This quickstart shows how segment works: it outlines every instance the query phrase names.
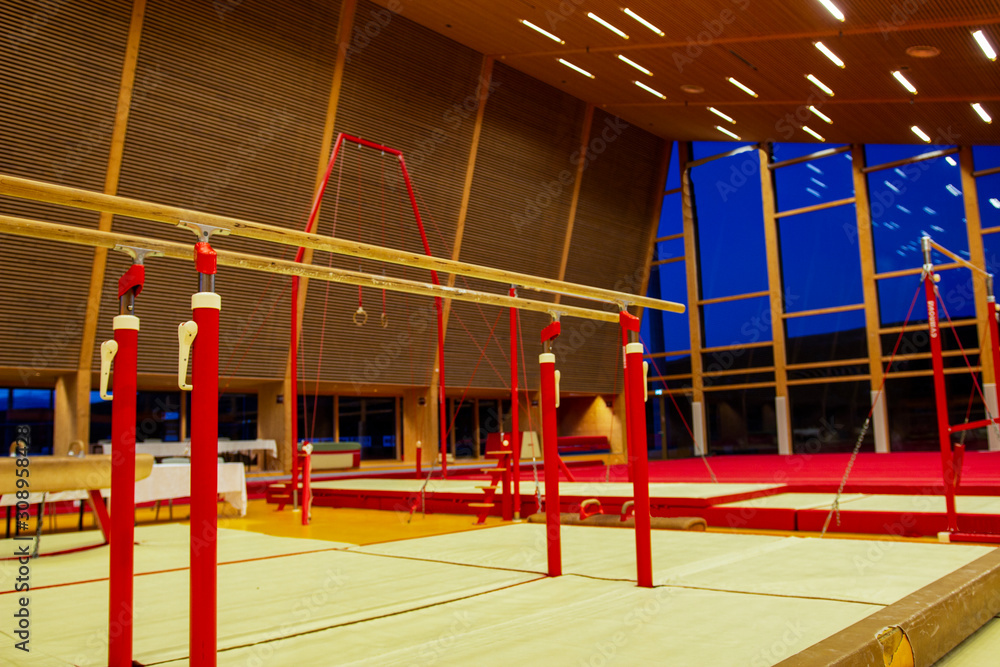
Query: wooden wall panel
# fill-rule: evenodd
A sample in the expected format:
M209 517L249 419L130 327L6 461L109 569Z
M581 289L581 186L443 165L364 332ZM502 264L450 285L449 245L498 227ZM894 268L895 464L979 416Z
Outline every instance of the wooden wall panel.
M584 173L565 280L633 293L639 293L644 278L650 220L656 204L657 171L664 146L663 140L598 109L595 113L588 146L592 157ZM620 328L615 324L570 320L564 338L563 385L566 391L591 391L611 393L621 389ZM565 299L566 304L595 307L594 302Z
M572 194L573 154L578 151L585 104L498 62L494 71L494 90L486 107L461 256L462 261L557 278ZM494 307L479 312L475 305L454 303L446 347L446 380L450 386L465 387L474 378L473 386L500 388L509 382L507 314L502 315L498 327L499 343L494 342L476 371L481 346L486 345L491 327L500 313ZM544 314L522 313L521 323L529 386L537 386L537 357L540 350L538 333L549 321ZM456 285L497 292L506 291L505 286L480 281L459 279ZM523 291L522 296L542 300L552 300L549 296Z
M301 229L309 207L334 63L338 3L292 3L278 11L266 3L217 3L153 0L148 5L139 59L136 89L124 154L120 190L123 195L239 217ZM216 286L223 299L220 369L224 376L281 378L287 356L288 278L222 268ZM190 295L198 287L193 266L151 258L147 268L147 286L136 305L142 321L140 373L176 373L176 325L190 317ZM115 283L127 262L112 257L106 275L96 347L110 335L111 318L117 311ZM194 234L156 224L116 217L114 230L195 243ZM212 242L219 248L290 258L295 249L241 239L218 237Z
M101 0L85 3L42 3L13 0L0 3L0 32L5 36L0 56L0 172L96 190L102 189L128 29L130 1ZM6 237L0 239L0 309L5 325L0 332L0 366L22 368L21 380L28 383L36 372L47 369L76 369L85 308L92 251L83 247ZM97 227L98 214L0 197L0 213L91 227Z
M417 196L432 255L450 257L454 240L467 158L474 126L481 55L385 9L364 0L358 4L352 40L348 51L335 129L403 151ZM382 292L364 289L363 302L369 318L365 327L357 327L351 318L358 305L358 289L310 282L303 327L304 374L311 380L349 382L356 392L370 391L377 384L429 385L432 375L436 334L434 299L391 293L385 295L388 327L381 327ZM408 200L397 159L349 144L339 156L320 218L319 233L423 253L421 238ZM427 271L317 253L313 263L429 282ZM319 358L321 338L325 349Z

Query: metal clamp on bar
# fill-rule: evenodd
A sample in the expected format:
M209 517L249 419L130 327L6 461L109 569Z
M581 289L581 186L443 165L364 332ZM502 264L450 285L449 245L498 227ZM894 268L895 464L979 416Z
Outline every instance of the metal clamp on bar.
M108 401L113 400L113 396L107 392L108 388L112 364L114 358L118 351L119 346L116 340L108 340L101 343L101 357L100 396L102 400Z
M178 325L179 352L178 383L179 388L183 391L192 391L192 385L187 383L187 369L190 357L190 353L192 345L198 333L198 326L196 322L192 321L188 321Z

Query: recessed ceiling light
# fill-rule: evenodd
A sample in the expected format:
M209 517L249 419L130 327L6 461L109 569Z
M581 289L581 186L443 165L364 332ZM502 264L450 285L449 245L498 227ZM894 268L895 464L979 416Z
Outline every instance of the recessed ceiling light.
M623 62L644 73L650 76L654 75L651 71L626 57L618 53L617 58Z
M845 21L845 17L842 11L835 5L829 0L819 0L820 3L836 18L841 22Z
M802 129L805 132L811 135L821 142L825 142L825 138L820 135L807 126L803 126Z
M592 12L588 12L587 16L601 25L625 39L629 39L628 35L621 30L609 23Z
M828 124L832 124L833 120L821 112L814 106L810 105L808 108L810 112L811 112L818 117Z
M705 92L705 89L701 86L696 85L692 84L685 84L680 86L680 90L685 93L692 94L700 94Z
M523 19L519 19L519 22L554 41L558 42L560 44L565 44L565 41L528 21Z
M731 77L727 77L727 81L734 85L753 97L756 98L759 96L755 92L743 84Z
M742 140L739 136L732 132L720 126L716 125L715 128L721 132L737 140Z
M667 99L665 95L654 89L646 85L639 81L633 81L634 84L652 94L664 100Z
M665 36L665 33L654 25L637 14L628 8L623 8L624 13L637 21L661 37Z
M972 33L973 36L987 57L992 61L996 60L997 55L991 44L990 44L982 30L979 30Z
M917 91L913 84L908 81L900 71L893 71L892 74L900 83L902 85L910 92L913 94L917 94Z
M821 42L816 42L815 47L819 50L825 55L840 68L845 68L845 63L827 47Z
M735 120L726 114L710 106L706 108L714 114L733 124L737 124Z
M912 57L921 58L931 58L940 55L940 50L936 47L928 45L916 45L907 48L906 53Z
M594 79L594 75L587 71L561 58L557 59L560 63L589 78Z
M910 128L912 132L925 142L930 144L931 139L928 135L917 126L914 125Z
M982 119L985 123L991 123L992 121L990 116L983 108L980 103L972 103L972 107Z
M834 93L831 88L830 88L819 80L814 76L814 75L810 74L805 77L815 85L826 94L829 96L834 96Z

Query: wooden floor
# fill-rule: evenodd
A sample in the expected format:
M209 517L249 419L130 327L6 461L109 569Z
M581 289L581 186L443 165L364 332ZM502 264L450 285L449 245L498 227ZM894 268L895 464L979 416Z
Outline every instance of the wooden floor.
M252 500L247 517L220 518L219 567L219 665L407 664L440 665L573 664L774 665L992 551L989 547L892 540L811 538L774 534L653 532L655 589L635 587L633 533L629 530L566 526L562 528L565 576L545 578L544 526L533 524L472 525L471 517L315 508L311 527L301 526L300 515ZM106 664L107 547L72 554L39 558L31 562L32 653L15 652L9 626L0 625L0 664L65 666ZM187 665L187 526L179 522L149 522L143 515L136 532L136 657L143 665ZM989 626L949 655L948 666L982 664L979 656L990 655L997 632ZM42 537L45 551L97 542L96 533L70 531ZM8 618L14 607L12 561L1 563L0 614ZM174 519L184 520L188 508L177 505Z

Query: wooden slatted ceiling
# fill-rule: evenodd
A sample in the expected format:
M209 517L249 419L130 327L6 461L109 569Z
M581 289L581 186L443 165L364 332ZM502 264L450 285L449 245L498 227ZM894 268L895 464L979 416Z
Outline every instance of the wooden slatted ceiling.
M149 3L138 64L137 87L124 154L120 193L128 196L301 229L308 211L336 51L337 3L289 5L278 12L258 3L235 4L156 0ZM281 378L286 364L288 327L287 278L221 268L216 286L223 299L221 369L242 377ZM152 258L147 265L147 285L136 306L142 320L140 373L176 373L176 324L190 318L190 294L198 288L193 266ZM111 335L111 319L118 312L116 282L126 263L116 258L107 268L96 346ZM114 230L194 243L194 234L156 224L116 217ZM217 237L212 243L218 247L290 258L293 250L243 239ZM271 307L284 291L285 298L267 319ZM142 89L144 77L154 77Z
M504 63L664 137L688 140L726 139L714 127L719 120L703 110L706 105L737 105L738 134L748 140L816 141L798 130L786 137L775 124L810 99L806 74L813 73L837 92L826 108L839 111L833 127L813 118L825 131L820 133L830 141L885 143L919 143L908 127L918 123L932 128L952 126L964 144L1000 143L1000 125L982 123L969 104L980 101L1000 116L1000 63L987 60L971 36L972 29L984 28L996 48L1000 48L1000 12L995 1L900 3L889 0L837 0L848 20L839 23L815 0L790 4L776 1L707 3L691 0L667 4L641 0L628 6L660 27L667 35L659 37L623 13L619 3L609 0L532 7L508 0L480 7L450 0L407 8L409 17L481 51L498 55ZM891 76L891 71L906 67L919 92L911 106L908 93ZM943 55L929 60L906 56L906 47L927 44L940 48ZM842 71L812 46L820 38L848 64ZM517 23L523 17L564 39L561 46ZM631 39L625 41L586 16L591 11L626 31ZM754 100L725 81L732 75L760 94ZM615 58L620 52L654 72L648 77ZM561 56L597 76L591 80L558 63ZM637 78L667 96L665 103L632 84ZM684 83L703 86L705 93L690 96L679 89Z
M0 4L0 30L5 36L0 56L0 172L96 190L102 189L128 28L130 2L108 0L85 3L40 3L15 0ZM30 383L35 372L50 369L76 369L92 251L78 246L4 237L0 241L0 309L7 325L0 332L0 366L23 368L22 382ZM0 210L4 213L96 228L98 214L16 200L0 198Z
M633 293L639 290L643 278L650 221L656 204L657 170L664 142L640 128L634 127L607 113L596 110L589 140L594 156L584 173L565 278L569 282L586 284ZM568 391L613 393L622 386L621 371L620 329L616 324L569 320L559 354L564 388ZM565 299L564 303L594 308L595 303Z
M474 123L477 80L482 56L401 16L377 15L378 6L362 0L357 7L355 34L362 34L373 20L382 27L367 45L357 41L346 65L335 129L403 151L411 175L432 254L450 258L454 240L464 174ZM436 345L434 299L388 292L385 296L389 327L380 326L382 293L376 290L363 290L364 307L370 319L360 328L351 320L358 303L358 288L328 287L313 281L309 289L303 328L304 372L307 378L328 381L349 382L356 392L370 391L380 384L430 385ZM337 162L320 220L320 233L332 234L336 216L336 236L424 254L424 250L396 158L347 144ZM430 282L429 271L316 253L313 263ZM320 338L325 340L322 359L319 354ZM335 205L339 180L340 206ZM447 275L438 276L446 284Z
M558 185L561 172L573 173L572 154L578 150L585 104L499 63L494 70L495 89L486 107L460 260L554 278L558 272L573 187ZM496 329L500 339L488 347L487 358L476 369L481 347L487 344L489 332L499 314L493 307L480 310L473 304L453 303L446 347L446 378L449 386L504 387L509 383L509 326L504 312ZM545 314L521 313L521 323L529 386L537 385L537 358L540 330L549 322ZM494 292L506 290L498 284L459 278L457 285ZM550 296L526 292L521 295L540 300Z

